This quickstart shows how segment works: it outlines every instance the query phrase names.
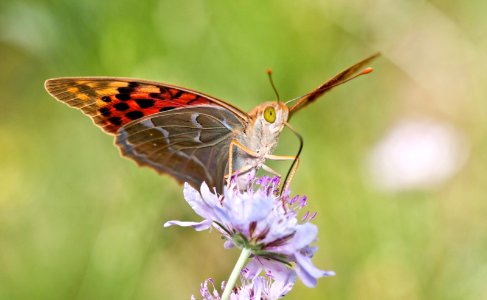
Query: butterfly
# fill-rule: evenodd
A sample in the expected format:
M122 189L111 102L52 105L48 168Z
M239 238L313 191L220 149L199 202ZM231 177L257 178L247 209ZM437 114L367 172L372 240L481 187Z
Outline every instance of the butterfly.
M107 133L115 136L115 143L122 155L133 159L138 165L149 167L162 174L169 174L181 183L187 182L198 189L203 182L221 192L224 185L232 175L256 171L261 168L271 173L278 174L265 164L265 160L292 160L293 164L287 176L291 181L299 163L299 151L297 156L272 155L284 126L296 132L287 122L294 113L303 108L331 89L356 77L371 72L372 68L361 69L380 54L377 53L357 63L336 75L309 93L292 100L296 103L289 107L279 100L260 104L248 113L227 102L194 90L163 83L138 79L110 77L70 77L49 79L45 83L46 90L56 99L81 111L92 119L94 123Z

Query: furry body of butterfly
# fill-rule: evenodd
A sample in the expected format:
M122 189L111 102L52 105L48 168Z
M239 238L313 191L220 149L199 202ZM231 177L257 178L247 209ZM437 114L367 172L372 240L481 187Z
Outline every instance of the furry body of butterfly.
M282 102L265 102L253 109L249 114L251 121L244 130L243 134L237 133L233 139L242 147L235 147L232 151L233 157L232 162L232 166L228 168L231 175L231 170L240 173L240 185L244 185L247 183L243 175L247 172L254 172L261 168L272 154L278 143L279 137L288 119L289 113L289 108ZM265 116L265 110L272 111L274 115L270 119ZM271 170L267 166L266 170Z

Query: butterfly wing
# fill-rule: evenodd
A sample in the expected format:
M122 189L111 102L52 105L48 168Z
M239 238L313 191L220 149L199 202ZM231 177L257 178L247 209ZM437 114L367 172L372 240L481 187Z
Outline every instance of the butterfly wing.
M198 188L202 181L207 181L209 185L218 186L223 182L224 170L228 157L228 145L234 132L241 132L248 122L249 115L226 102L192 90L156 82L126 78L96 77L76 78L60 78L47 80L45 84L46 89L53 97L70 106L79 109L107 133L116 135L116 142L123 154L135 160L138 164L150 167L161 173L171 174L180 182L187 181Z
M229 145L235 133L243 131L243 125L236 115L221 107L204 105L180 108L151 115L130 123L120 128L116 138L116 144L120 147L122 154L135 160L139 165L148 166L162 173L170 174L180 182L188 182L193 186L199 188L204 180L211 187L216 187L218 191L222 191L228 160Z
M356 74L360 70L366 65L370 63L374 59L380 55L380 53L377 53L357 63L343 71L339 73L327 81L311 92L298 99L296 104L293 105L290 109L290 115L311 103L328 91L335 87L352 79L361 73ZM371 69L367 69L365 74L371 71Z
M94 123L110 134L115 134L119 128L132 121L153 114L178 108L199 105L208 105L222 107L237 115L244 123L248 122L248 115L244 112L222 100L217 99L199 92L171 85L137 79L104 77L75 77L71 78L58 78L47 80L45 84L46 89L53 97L70 106L79 109L93 119Z

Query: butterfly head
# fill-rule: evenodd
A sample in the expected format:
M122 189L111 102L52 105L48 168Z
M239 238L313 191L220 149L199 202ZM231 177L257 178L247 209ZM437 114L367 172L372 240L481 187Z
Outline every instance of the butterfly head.
M255 128L261 132L262 137L267 137L274 138L278 136L283 129L284 125L288 119L289 113L289 108L282 102L266 102L254 108L249 114L254 123L252 127Z
M272 71L270 68L267 72L270 83L276 95L277 101L266 102L258 106L252 110L249 114L252 120L254 120L254 126L260 127L262 132L264 136L274 136L279 135L288 119L289 113L289 109L284 103L280 101L280 97L272 79Z

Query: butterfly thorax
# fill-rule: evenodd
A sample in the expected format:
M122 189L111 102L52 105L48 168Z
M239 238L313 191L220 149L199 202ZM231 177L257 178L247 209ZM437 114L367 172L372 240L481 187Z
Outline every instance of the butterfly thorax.
M277 145L279 136L282 131L287 120L289 111L287 106L281 102L266 102L256 107L249 113L250 121L244 132L236 138L244 146L258 155L255 156L247 154L242 151L238 151L239 155L236 156L235 166L234 170L244 169L249 167L256 168L260 168L264 163L267 155L271 154Z

